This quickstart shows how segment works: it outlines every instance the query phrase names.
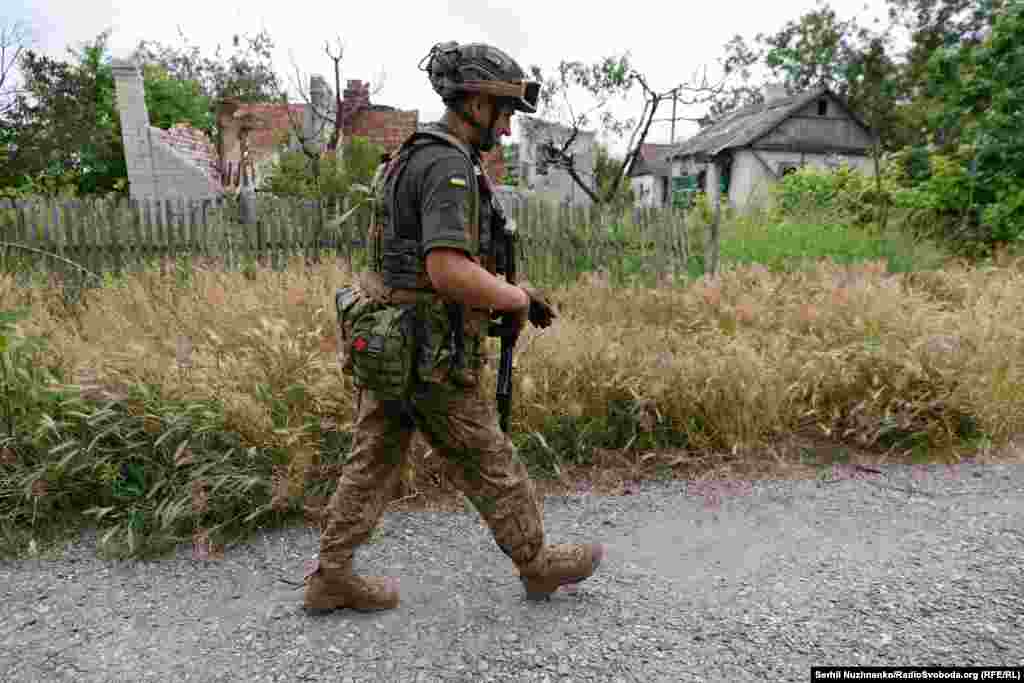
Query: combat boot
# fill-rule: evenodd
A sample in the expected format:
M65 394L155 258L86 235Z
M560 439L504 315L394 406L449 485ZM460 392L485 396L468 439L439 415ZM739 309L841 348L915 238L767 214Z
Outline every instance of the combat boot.
M604 556L604 545L597 543L592 544L566 544L543 546L537 556L527 564L520 567L520 577L525 589L527 600L545 600L561 586L579 583L590 577L598 568Z
M325 566L318 562L306 576L305 583L304 608L312 613L344 608L349 608L359 611L374 611L392 609L399 605L399 580L393 577L361 576L353 574L351 570L351 561Z

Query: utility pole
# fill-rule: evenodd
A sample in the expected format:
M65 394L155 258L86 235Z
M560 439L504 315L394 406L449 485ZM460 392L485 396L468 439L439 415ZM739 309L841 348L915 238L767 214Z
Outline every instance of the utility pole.
M675 181L674 170L674 163L670 156L668 161L669 165L669 173L666 185L665 192L664 202L667 208L671 209L675 207L674 198ZM673 99L671 125L670 144L675 145L675 129L677 114L678 87L672 90L672 101Z
M687 117L681 117L677 115L677 111L679 87L677 87L657 99L658 103L666 99L671 95L672 99L672 114L671 118L652 119L651 121L661 123L669 120L671 126L670 139L673 146L675 143L675 129L677 120L688 120ZM665 204L671 206L672 185L673 181L672 170L673 172L671 161L670 164L668 182L669 186L666 190L666 197Z
M672 90L673 106L672 110L671 131L671 144L675 144L675 124L677 116L677 110L678 88Z

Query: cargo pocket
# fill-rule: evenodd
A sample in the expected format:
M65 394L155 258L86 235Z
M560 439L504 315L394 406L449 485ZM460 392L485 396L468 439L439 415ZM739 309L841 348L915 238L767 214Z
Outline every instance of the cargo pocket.
M356 386L370 390L381 400L400 400L406 397L411 386L416 353L415 332L415 306L411 305L391 306L364 312L355 320L351 331L352 339L348 346Z
M335 298L337 321L338 346L337 357L343 373L353 376L353 361L351 351L353 325L361 315L379 307L370 300L364 291L357 286L348 286L337 290Z

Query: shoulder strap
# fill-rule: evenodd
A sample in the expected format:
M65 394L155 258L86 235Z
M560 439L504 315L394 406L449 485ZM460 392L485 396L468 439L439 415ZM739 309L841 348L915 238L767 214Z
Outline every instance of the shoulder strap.
M385 172L385 178L395 172L400 165L404 169L405 163L416 147L428 144L432 141L447 144L457 149L468 163L472 177L467 181L471 194L471 205L466 227L467 237L473 252L472 256L476 261L480 235L479 217L480 213L479 167L474 161L470 147L451 134L444 131L434 128L415 132L406 139L393 158ZM391 216L397 216L397 193L392 191ZM397 185L398 176L394 180Z

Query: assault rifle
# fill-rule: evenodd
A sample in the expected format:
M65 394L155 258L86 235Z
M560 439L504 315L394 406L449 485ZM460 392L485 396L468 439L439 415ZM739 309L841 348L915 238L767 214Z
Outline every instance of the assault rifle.
M508 432L508 423L511 404L512 388L513 352L520 330L515 313L503 313L498 322L492 321L489 326L489 336L500 338L500 356L497 380L496 398L499 415L499 423L503 432ZM511 284L516 285L516 247L517 233L514 221L500 220L504 251L503 258L499 259L499 273L503 270L507 281Z

